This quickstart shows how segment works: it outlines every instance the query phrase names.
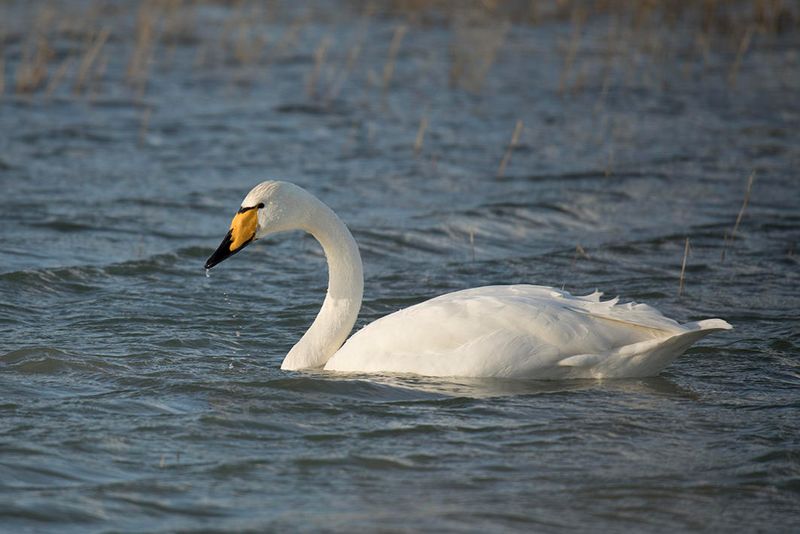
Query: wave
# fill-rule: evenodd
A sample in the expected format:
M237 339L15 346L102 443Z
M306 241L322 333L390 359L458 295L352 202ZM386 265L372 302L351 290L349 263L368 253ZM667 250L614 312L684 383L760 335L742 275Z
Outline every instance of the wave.
M83 354L73 354L57 348L46 347L28 347L15 350L0 355L0 366L6 372L13 372L32 375L54 375L66 372L77 372L91 374L127 370L127 366L112 362L105 358Z

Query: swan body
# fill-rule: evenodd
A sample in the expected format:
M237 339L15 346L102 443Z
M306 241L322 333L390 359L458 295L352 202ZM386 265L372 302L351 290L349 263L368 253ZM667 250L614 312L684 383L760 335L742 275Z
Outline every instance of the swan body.
M646 304L618 304L618 299L600 300L601 292L579 297L546 286L524 285L490 286L453 292L422 302L374 321L347 339L360 309L363 290L363 270L357 246L345 224L327 206L305 190L288 182L266 181L257 186L246 196L221 245L205 264L208 269L237 252L256 239L277 232L299 229L309 232L320 242L329 263L329 286L323 306L310 328L284 359L281 368L291 370L321 368L330 371L369 373L406 373L444 377L495 377L540 379L645 377L656 375L694 343L711 332L732 328L724 319L709 319L680 325Z

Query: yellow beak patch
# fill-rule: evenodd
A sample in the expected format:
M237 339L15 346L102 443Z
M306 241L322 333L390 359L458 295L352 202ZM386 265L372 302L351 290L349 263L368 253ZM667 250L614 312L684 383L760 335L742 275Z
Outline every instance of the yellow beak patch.
M232 220L230 229L231 233L231 243L229 247L230 252L234 252L252 240L255 236L258 219L258 209L248 209L248 210L237 213Z

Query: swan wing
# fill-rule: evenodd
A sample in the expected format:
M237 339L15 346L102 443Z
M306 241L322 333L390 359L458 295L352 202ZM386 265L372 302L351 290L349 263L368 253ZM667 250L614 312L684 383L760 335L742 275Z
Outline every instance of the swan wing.
M475 288L446 294L385 316L355 333L325 365L327 371L409 373L433 376L548 378L647 376L656 374L694 342L711 331L731 327L726 322L716 319L681 325L647 305L631 303L620 305L616 299L602 301L600 292L578 297L546 286L513 285Z

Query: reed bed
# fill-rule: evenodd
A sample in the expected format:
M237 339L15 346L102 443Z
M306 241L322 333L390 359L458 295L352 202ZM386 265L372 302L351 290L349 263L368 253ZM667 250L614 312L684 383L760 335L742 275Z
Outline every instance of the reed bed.
M74 97L86 96L87 88L102 70L109 90L118 91L120 66L124 64L124 81L133 99L140 100L159 75L170 72L179 48L194 49L192 66L199 77L212 72L222 86L269 82L265 67L284 58L310 56L311 64L304 93L310 98L331 101L340 95L346 84L370 82L388 93L397 75L398 55L417 27L436 23L450 28L448 84L479 95L490 80L495 65L508 50L507 42L515 25L535 27L554 22L563 25L564 31L553 43L554 51L541 50L542 55L562 54L557 90L562 96L600 86L598 111L619 75L656 85L665 83L660 63L698 58L705 62L713 51L730 54L727 82L733 88L750 53L771 36L800 29L800 5L779 0L763 0L672 2L666 0L635 3L612 0L580 1L576 0L471 2L399 0L382 4L359 2L344 4L353 12L331 22L332 33L345 26L356 27L356 39L321 38L306 30L314 23L315 11L311 9L283 13L280 5L249 1L230 3L212 0L148 0L138 3L95 2L85 5L53 0L44 2L0 4L0 16L7 21L5 44L0 51L0 64L13 74L13 95L56 95L64 84L70 85ZM375 47L379 36L369 26L369 19L389 16L397 18L381 68L365 63L356 71L366 46ZM607 20L607 35L588 37L587 23L599 19ZM603 67L599 73L592 69L587 51L602 46ZM331 70L326 90L320 90L326 68ZM4 71L0 85L7 96L9 84ZM687 38L670 38L678 27ZM687 76L695 69L688 61ZM410 70L402 76L417 76Z

